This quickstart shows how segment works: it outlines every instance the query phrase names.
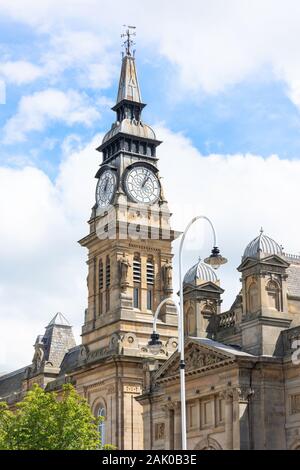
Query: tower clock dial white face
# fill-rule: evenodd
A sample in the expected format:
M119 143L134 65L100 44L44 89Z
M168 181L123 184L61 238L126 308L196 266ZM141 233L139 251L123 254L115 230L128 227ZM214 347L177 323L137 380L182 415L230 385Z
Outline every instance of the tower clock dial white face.
M110 170L105 170L101 175L98 181L96 189L96 201L99 207L104 207L108 206L111 202L116 188L116 176L114 172Z
M127 193L133 201L140 203L148 204L152 204L157 201L160 195L160 185L159 181L157 177L151 169L142 165L137 165L130 169L127 173L125 177L125 188Z

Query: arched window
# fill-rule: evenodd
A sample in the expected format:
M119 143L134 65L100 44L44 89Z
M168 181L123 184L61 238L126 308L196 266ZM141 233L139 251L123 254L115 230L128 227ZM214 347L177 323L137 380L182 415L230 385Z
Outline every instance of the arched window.
M266 288L268 295L269 302L268 302L270 307L275 309L279 311L280 309L280 292L278 284L274 281L269 281Z
M105 437L106 429L106 425L105 421L106 417L106 413L105 408L103 404L100 404L97 415L101 419L98 425L98 431L99 433L101 446L105 445L106 441L105 443L106 435Z
M258 309L259 305L258 298L258 289L257 284L256 282L252 282L249 287L248 290L248 305L250 313L255 313Z

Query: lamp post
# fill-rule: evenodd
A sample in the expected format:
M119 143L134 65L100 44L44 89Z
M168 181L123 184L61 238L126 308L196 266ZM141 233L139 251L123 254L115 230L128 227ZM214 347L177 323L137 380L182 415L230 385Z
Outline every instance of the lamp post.
M159 313L161 309L167 302L171 302L175 305L178 317L178 324L179 329L178 333L178 351L180 354L180 391L181 413L181 434L182 450L187 450L186 435L186 409L185 405L186 401L185 394L185 388L184 357L184 333L183 329L179 326L182 322L181 321L180 313L177 305L172 298L167 297L161 301L156 310L153 319L153 333L151 334L151 338L148 344L150 351L154 354L159 354L162 344L159 338L159 334L157 332L157 328L156 326Z
M183 297L182 266L182 255L183 247L187 232L190 228L197 220L202 219L206 220L209 224L212 230L213 236L213 246L211 255L204 260L204 261L215 269L227 262L227 259L221 256L219 248L217 246L217 241L216 232L212 223L208 217L201 215L193 218L187 225L182 235L179 250L179 272L180 294L180 307L179 311L175 302L170 298L166 298L160 302L154 314L153 327L153 332L150 340L148 344L150 351L154 354L158 354L162 345L157 332L156 326L158 315L163 305L170 301L173 302L176 307L178 317L178 352L180 352L180 362L179 366L180 370L180 390L181 412L181 432L182 450L187 450L186 423L186 409L185 386L185 370L184 347L184 320Z

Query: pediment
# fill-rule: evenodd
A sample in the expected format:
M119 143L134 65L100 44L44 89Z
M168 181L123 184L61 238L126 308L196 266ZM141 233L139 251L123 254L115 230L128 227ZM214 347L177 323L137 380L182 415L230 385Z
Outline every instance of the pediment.
M220 351L218 348L207 345L201 344L201 341L205 341L205 339L195 338L187 338L185 345L185 354L186 374L192 374L198 371L205 370L225 365L230 362L234 362L236 358L233 349L229 347L228 349L232 349L233 351ZM179 367L180 355L178 351L177 351L166 361L156 373L154 377L154 381L167 380L174 378L179 375ZM209 340L211 343L220 344Z
M192 284L185 284L184 287L184 292L197 291L202 291L221 294L225 291L221 287L216 284L212 282L206 282L198 285Z
M241 263L237 269L239 270L237 271L243 271L252 267L258 264L274 266L285 268L289 267L290 263L289 263L282 257L278 255L274 254L275 255L269 255L263 258L247 258Z
M290 263L288 262L280 256L276 255L271 255L261 260L261 261L263 264L267 264L279 266L285 268L289 267Z

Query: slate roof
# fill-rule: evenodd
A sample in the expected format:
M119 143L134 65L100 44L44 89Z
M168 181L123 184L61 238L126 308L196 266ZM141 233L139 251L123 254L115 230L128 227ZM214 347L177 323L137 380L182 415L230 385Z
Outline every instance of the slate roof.
M199 259L199 261L193 266L188 270L184 277L183 283L186 284L194 284L198 282L196 281L203 281L216 283L218 280L217 276L215 272L210 266Z
M242 258L245 259L249 257L254 258L260 257L264 255L273 254L282 255L283 251L282 246L280 245L274 240L270 237L264 234L263 229L261 229L260 234L248 244L245 250Z
M300 297L300 264L298 265L292 265L287 269L288 275L287 284L288 282L288 294L292 296Z
M0 399L5 397L15 392L17 392L21 391L22 386L22 382L24 378L25 370L26 370L28 366L22 368L12 372L4 375L0 377Z
M78 364L79 360L79 356L81 347L80 345L76 346L71 349L66 353L62 362L61 365L60 375L63 375L70 372L76 368Z
M64 315L60 312L58 312L53 318L50 322L48 326L54 325L65 326L70 326L70 324Z
M208 338L192 337L188 337L188 339L196 343L206 347L212 348L221 352L225 354L229 354L235 356L254 357L253 355L240 350L240 349L221 343L218 342Z

